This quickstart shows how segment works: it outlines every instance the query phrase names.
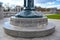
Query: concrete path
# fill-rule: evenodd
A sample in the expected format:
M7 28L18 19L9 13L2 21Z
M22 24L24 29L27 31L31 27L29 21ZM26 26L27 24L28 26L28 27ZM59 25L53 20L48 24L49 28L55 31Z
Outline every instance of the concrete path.
M5 19L0 20L0 40L60 40L60 20L52 19L48 19L48 21L54 23L52 24L56 25L56 29L55 33L54 33L51 35L45 37L35 38L15 38L8 35L4 33L3 26L3 22L7 21L9 20L5 18Z

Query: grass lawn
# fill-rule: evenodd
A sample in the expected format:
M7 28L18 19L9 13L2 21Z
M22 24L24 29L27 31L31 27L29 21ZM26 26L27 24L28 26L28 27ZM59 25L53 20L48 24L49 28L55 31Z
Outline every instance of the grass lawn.
M60 19L60 14L54 14L50 15L47 15L48 18L53 19Z

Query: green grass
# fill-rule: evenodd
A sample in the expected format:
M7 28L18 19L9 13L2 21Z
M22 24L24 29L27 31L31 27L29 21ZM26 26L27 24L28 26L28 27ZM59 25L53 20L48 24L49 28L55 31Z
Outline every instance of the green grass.
M60 19L60 14L54 14L50 15L47 15L48 18L53 19Z

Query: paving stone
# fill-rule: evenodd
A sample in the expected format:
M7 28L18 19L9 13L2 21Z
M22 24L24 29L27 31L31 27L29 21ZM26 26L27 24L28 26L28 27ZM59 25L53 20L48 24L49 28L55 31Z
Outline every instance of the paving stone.
M55 26L51 23L49 21L47 25L47 18L46 17L40 18L32 18L34 19L30 18L26 19L28 18L21 18L11 17L10 20L9 20L6 22L4 22L3 26L5 33L6 33L12 36L21 37L39 37L48 35L52 34L55 30ZM45 25L44 26L44 24L45 24Z
M15 40L31 40L33 39L22 38L18 38Z

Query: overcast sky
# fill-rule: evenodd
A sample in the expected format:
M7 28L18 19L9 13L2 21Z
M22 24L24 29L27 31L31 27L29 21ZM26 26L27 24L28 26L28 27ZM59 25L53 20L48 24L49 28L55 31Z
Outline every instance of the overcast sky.
M55 7L59 9L60 7L60 0L33 0L35 1L35 5L38 6L40 6L44 8L50 8ZM3 2L3 4L8 4L14 6L14 5L18 5L23 6L24 2L23 1L25 0L0 0L0 2Z

